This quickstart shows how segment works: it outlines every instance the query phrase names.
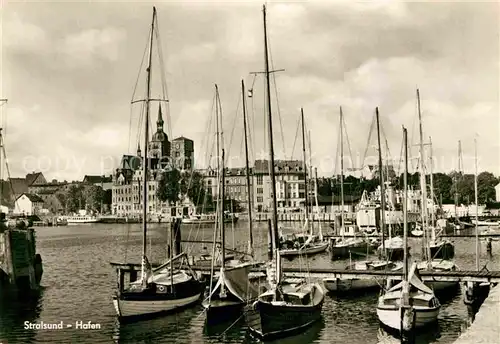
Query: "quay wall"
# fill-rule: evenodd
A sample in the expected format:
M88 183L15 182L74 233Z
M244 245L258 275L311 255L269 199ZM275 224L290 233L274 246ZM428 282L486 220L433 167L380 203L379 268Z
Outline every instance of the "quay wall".
M471 325L453 344L489 344L500 343L500 287L496 286L490 290L489 295L483 303L475 317L474 321Z

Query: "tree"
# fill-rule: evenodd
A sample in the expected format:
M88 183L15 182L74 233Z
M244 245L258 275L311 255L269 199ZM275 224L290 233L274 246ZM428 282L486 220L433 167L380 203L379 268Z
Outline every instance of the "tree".
M499 183L499 179L496 178L492 173L488 172L483 172L478 175L477 179L478 189L478 198L479 204L483 204L491 201L495 201L495 186Z
M175 204L179 201L180 187L181 173L176 169L172 169L163 172L160 178L156 194L158 199L163 202L167 202Z
M67 206L67 211L70 212L76 212L81 209L84 209L85 205L85 199L83 193L83 189L82 185L71 185L66 194Z
M438 200L442 196L442 203L447 204L454 203L454 195L452 191L453 183L452 177L443 173L437 173L433 175L434 192Z
M213 200L211 194L207 192L204 182L203 177L199 172L194 171L190 172L185 172L182 176L180 188L183 195L187 195L196 207L202 206L206 208L210 208L213 204Z
M85 206L90 210L96 211L100 211L101 207L101 201L103 204L104 198L104 193L103 189L99 186L95 185L88 185L83 188L83 195L85 202Z

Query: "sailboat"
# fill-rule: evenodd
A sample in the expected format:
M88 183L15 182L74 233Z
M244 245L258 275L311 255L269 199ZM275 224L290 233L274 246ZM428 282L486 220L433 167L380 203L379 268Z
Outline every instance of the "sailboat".
M266 20L266 8L264 4L263 11L265 55L265 69L267 85L266 100L267 104L270 170L272 197L272 228L271 243L274 256L274 263L269 269L267 274L270 288L259 296L257 300L246 308L245 315L249 331L255 336L263 340L288 336L295 332L299 332L310 326L321 318L321 314L324 298L324 291L318 283L311 284L306 281L297 284L285 282L282 277L280 246L277 233L278 227L276 188L273 139L269 69L268 46Z
M432 223L431 230L431 240L429 241L429 245L431 257L436 259L440 259L449 260L453 258L455 253L454 249L454 245L448 240L437 238L436 233L436 227L437 225L434 201L433 170L432 149L432 141L429 136L430 154L430 185L432 208L431 219Z
M489 295L491 284L487 282L483 283L473 282L465 282L464 289L464 303L472 308L472 320L474 320L475 312L477 312L487 296ZM475 232L476 270L480 272L480 264L479 260L480 256L479 231L478 211L476 211L475 220ZM478 175L477 166L477 143L475 138L474 142L475 148L475 173L474 180L475 202L477 208L478 202L478 188L477 179Z
M344 211L344 181L343 183L344 175L343 176L344 168L344 161L343 157L344 153L343 146L343 131L344 125L342 107L340 107L340 145L341 147L340 151L341 187L341 226L340 231L342 236L340 240L332 239L330 247L331 257L332 261L338 258L348 258L353 254L355 255L366 256L366 254L371 252L374 248L367 238L357 237L345 238L344 235L345 230Z
M382 150L380 135L380 126L379 111L377 106L375 113L377 129L378 158L379 164L380 193L381 217L381 227L382 243L377 250L382 258L391 261L398 261L403 259L404 244L401 237L392 237L392 231L390 227L388 233L389 237L386 241L385 236L386 202L386 198L385 185L383 173Z
M378 165L380 173L381 208L381 222L382 244L378 250L384 260L368 260L354 263L347 266L346 270L359 270L364 271L368 270L375 271L397 271L402 268L402 264L393 262L395 256L399 254L399 249L404 250L403 244L396 247L391 247L396 241L390 239L384 241L385 225L385 216L386 204L384 188L383 168L379 124L379 112L377 106L375 114L377 126L378 140ZM375 279L360 279L349 277L344 278L328 278L322 279L326 289L332 292L344 291L350 291L373 288L380 285L381 280ZM403 256L401 254L401 261Z
M435 238L435 230L434 226L429 226L428 222L429 218L427 212L427 196L426 177L424 165L425 159L425 155L423 139L423 129L420 102L420 94L418 89L416 90L417 98L417 103L419 120L420 152L419 160L420 166L421 203L421 216L423 228L423 255L426 259L418 264L419 269L431 271L454 271L458 269L453 261L448 259L443 259L442 253L454 254L454 250L450 250L448 246L452 244L444 241L437 242ZM451 281L429 281L426 284L432 287L434 291L457 286L457 282ZM437 256L432 255L433 249ZM432 185L431 187L431 194L433 195Z
M307 173L306 156L305 133L304 112L302 108L301 111L302 138L303 154L304 186L305 198L305 215L306 221L305 226L309 228L309 232L303 243L299 242L299 240L288 240L294 247L290 247L281 249L280 254L283 256L291 257L301 255L311 255L323 252L329 247L329 243L323 240L323 237L321 231L317 237L313 233L313 226L309 223L308 184Z
M441 306L433 291L423 283L418 273L418 269L415 263L413 263L408 273L408 246L407 242L408 230L407 212L408 204L407 174L408 172L408 153L407 130L403 127L404 147L404 162L405 166L404 173L404 231L403 235L404 241L404 253L403 280L383 293L378 300L377 311L377 315L381 323L385 326L393 330L400 331L403 333L412 331L415 328L419 328L434 322L437 320ZM388 286L392 282L388 279Z
M247 301L255 300L258 295L257 291L249 281L248 275L253 264L249 262L232 262L226 262L225 253L225 227L222 214L225 197L225 172L221 172L225 170L225 156L224 141L222 140L221 166L218 170L218 211L217 215L221 238L221 265L215 285L212 277L207 296L203 301L202 304L206 312L206 324L214 324L228 320L240 316ZM217 142L223 134L219 132L219 120L222 126L222 112L217 84L216 87L216 112ZM214 268L215 262L213 259L211 276L214 276ZM217 234L217 226L214 233ZM216 146L219 147L219 141Z
M113 298L114 307L118 316L121 321L136 319L157 315L167 312L172 312L196 303L200 298L204 288L204 284L197 277L191 269L182 270L174 267L173 262L185 258L185 254L179 254L173 257L171 252L170 259L161 266L153 270L150 265L146 253L148 206L148 177L150 173L148 169L148 149L149 127L149 117L151 97L151 67L153 44L153 40L155 33L157 17L155 7L153 7L153 17L151 27L149 46L149 57L147 71L147 92L145 100L144 139L144 158L142 162L143 207L142 222L143 231L141 275L138 280L132 281L126 286L120 284L118 289ZM171 248L173 243L171 234Z

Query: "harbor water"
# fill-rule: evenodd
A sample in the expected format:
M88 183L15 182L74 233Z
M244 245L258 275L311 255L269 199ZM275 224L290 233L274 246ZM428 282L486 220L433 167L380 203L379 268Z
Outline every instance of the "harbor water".
M256 341L247 334L243 319L232 326L208 330L204 328L204 317L200 305L179 313L155 319L124 325L117 322L112 304L112 295L117 283L115 271L108 262L140 262L142 247L142 230L140 224L90 224L59 227L38 227L36 231L38 252L43 256L44 273L41 284L43 288L38 298L21 300L4 299L0 301L0 343L202 343L251 343ZM377 291L368 294L337 297L326 294L322 320L302 334L278 341L280 343L362 343L399 342L380 329L376 313ZM447 300L443 300L438 325L417 334L417 343L452 343L458 338L466 323L468 314L459 289L454 293L450 293ZM161 262L166 258L169 224L153 224L149 226L148 240L151 247L147 252L151 262ZM475 238L454 238L457 265L464 270L475 270ZM231 225L226 226L226 247L240 249L247 246L247 224L239 221L232 230ZM182 239L199 240L212 240L213 228L184 225L182 229ZM493 257L485 255L485 242L481 242L481 267L487 264L488 270L500 270L500 242L493 242ZM266 223L257 223L254 235L256 253L263 259L267 256L267 234ZM349 261L331 261L328 253L309 258L309 267L343 268ZM184 243L183 248L192 252L211 251L211 244L192 244ZM41 324L63 323L63 329L47 329L25 328L30 324ZM411 238L410 245L415 258L421 255L421 239ZM306 266L304 260L283 261L285 266ZM76 325L84 323L87 328L89 320L96 328L81 329ZM323 224L324 233L331 230Z

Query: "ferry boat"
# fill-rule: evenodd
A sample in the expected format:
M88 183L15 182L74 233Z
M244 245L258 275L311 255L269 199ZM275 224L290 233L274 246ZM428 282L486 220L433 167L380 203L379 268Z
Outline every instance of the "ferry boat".
M81 210L80 209L79 214L65 217L66 220L68 224L74 224L91 223L95 223L100 222L99 218L96 216L92 215L88 215L86 211L85 210Z
M182 219L182 223L185 224L215 224L216 220L216 215L215 213L213 214L194 214L187 217L183 217ZM224 222L226 223L230 223L234 222L235 224L238 220L238 218L235 214L231 214L227 212L225 213L224 214Z

